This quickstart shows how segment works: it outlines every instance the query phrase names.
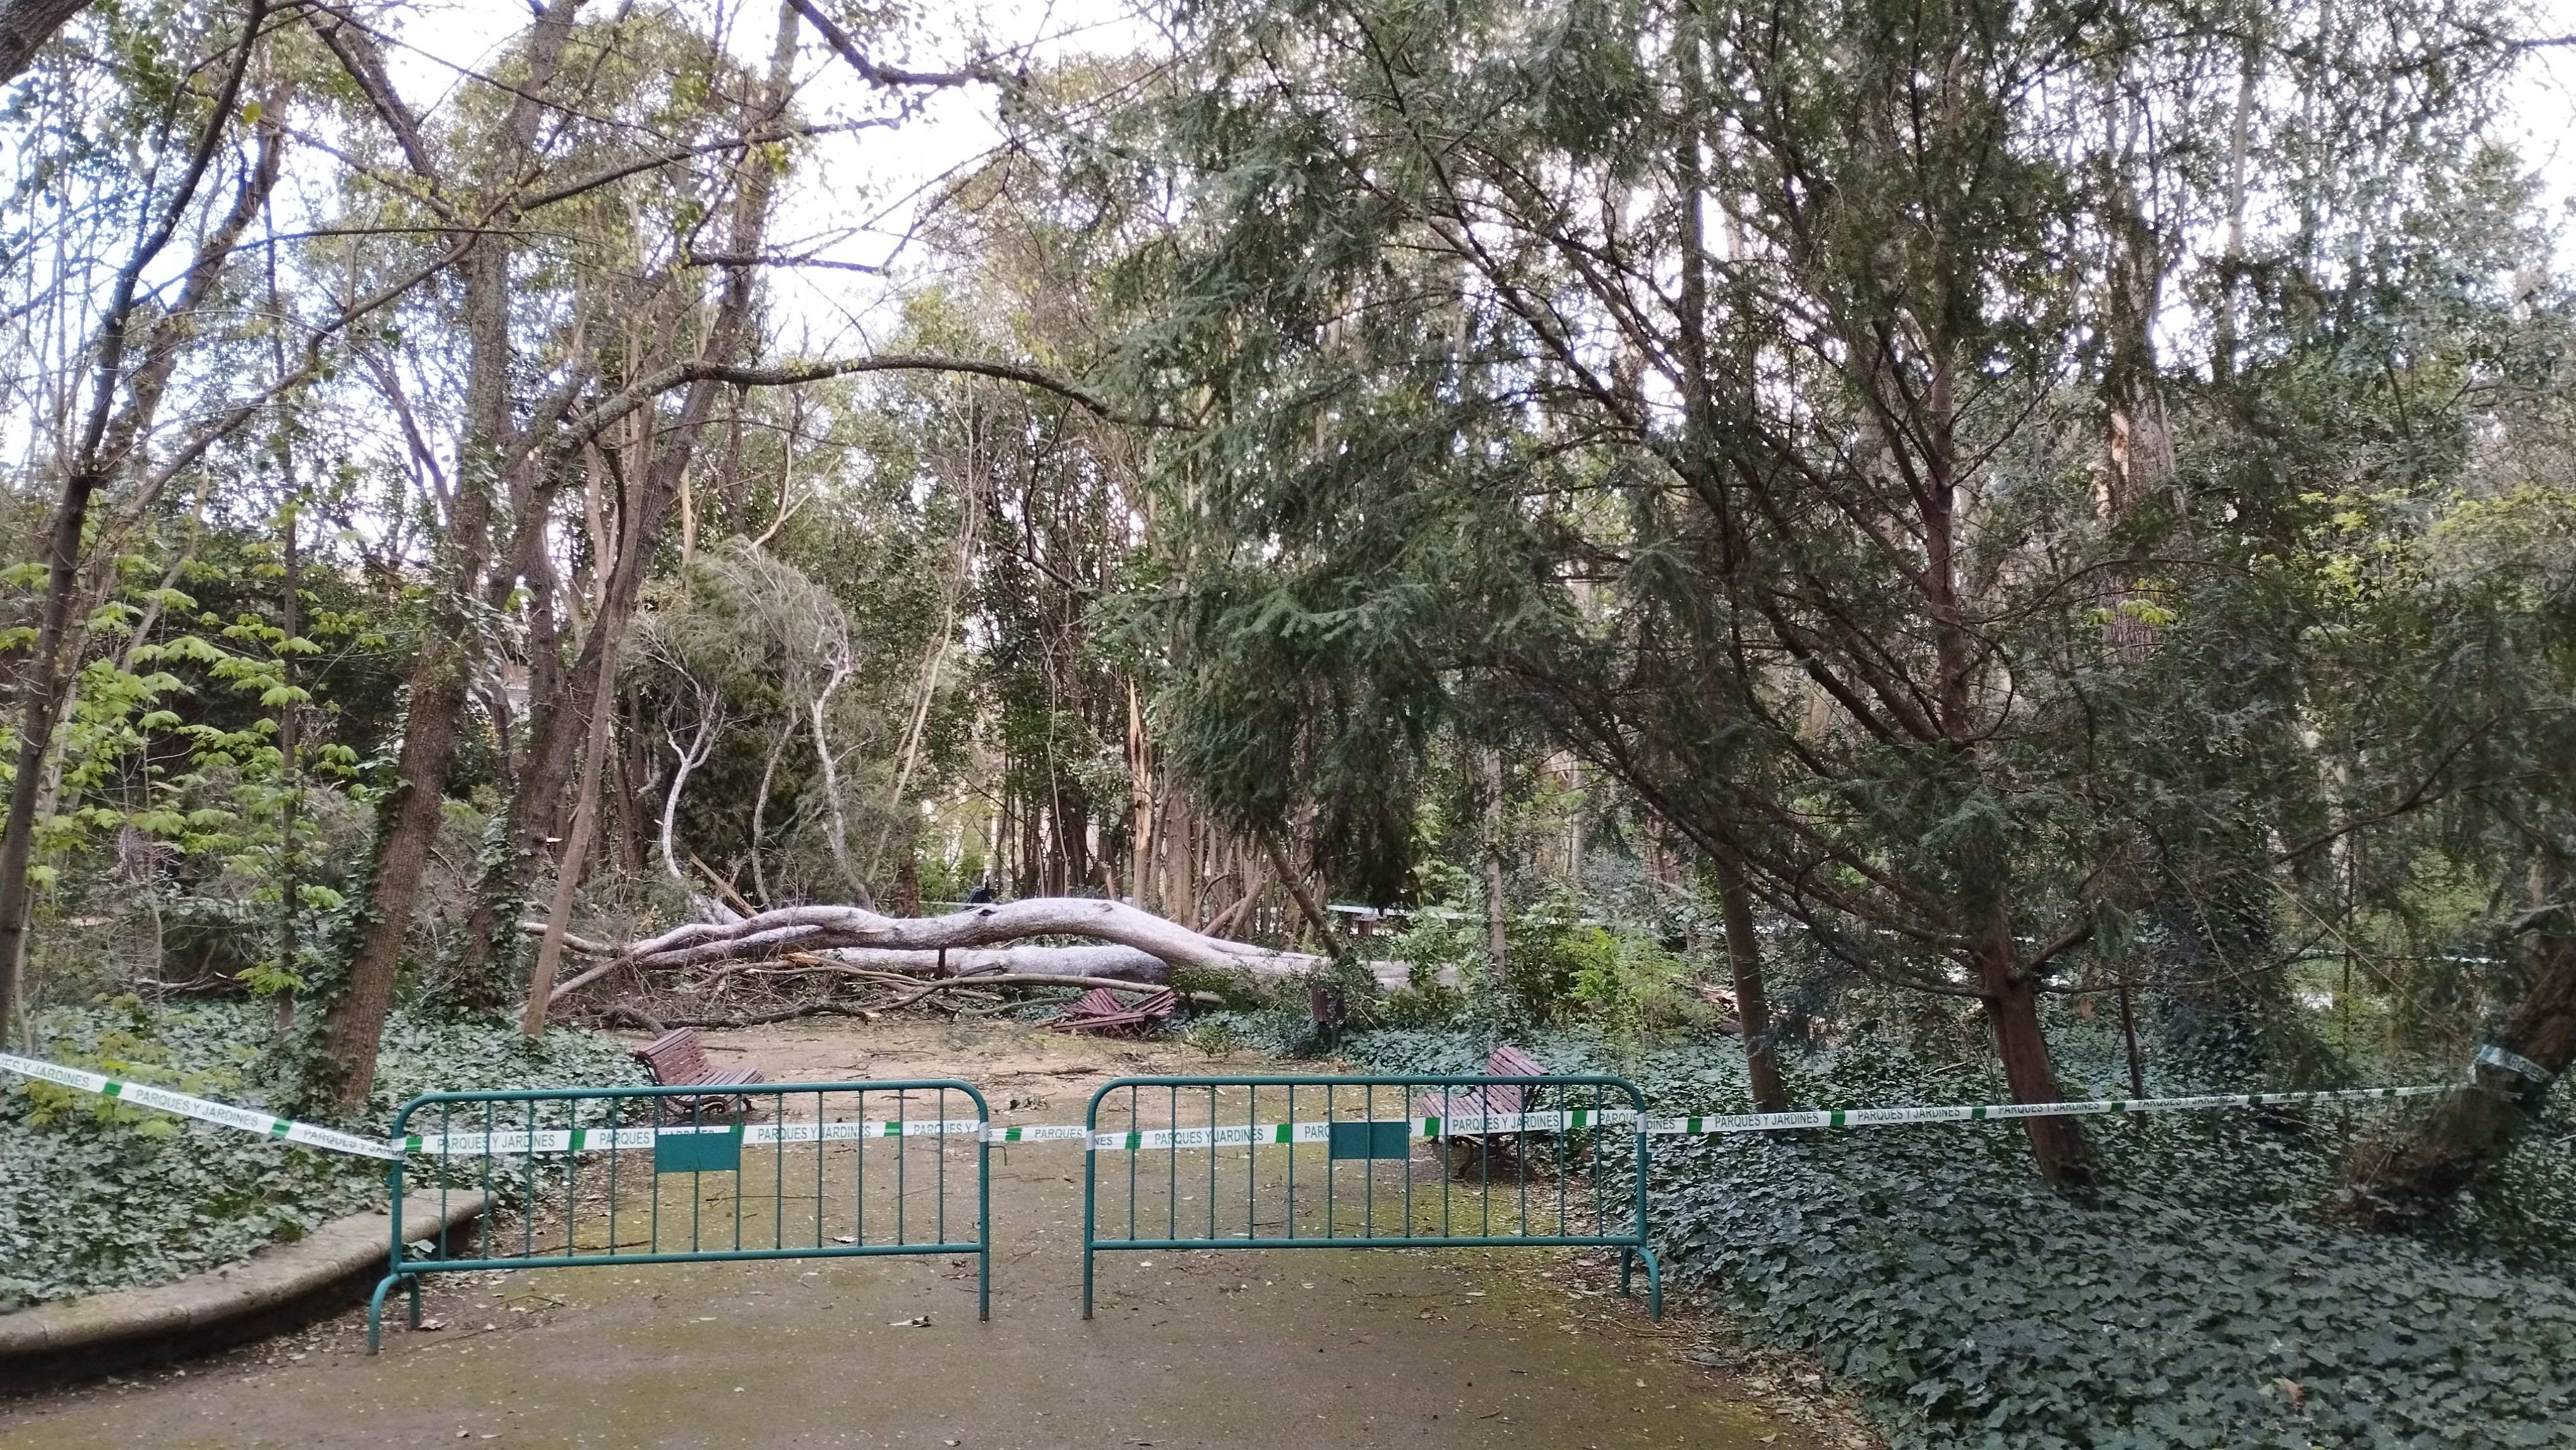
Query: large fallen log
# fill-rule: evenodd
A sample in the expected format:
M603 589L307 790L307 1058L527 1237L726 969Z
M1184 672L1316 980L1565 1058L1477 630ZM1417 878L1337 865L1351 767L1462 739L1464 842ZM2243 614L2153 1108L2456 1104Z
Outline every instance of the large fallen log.
M627 945L612 958L555 986L549 1000L556 1000L625 966L655 972L741 959L799 954L902 953L903 958L877 957L870 964L918 974L937 974L944 951L949 975L989 964L1017 972L1041 963L1016 954L1050 949L1013 945L1003 961L975 962L968 953L1042 937L1086 937L1132 954L1083 964L1084 971L1056 975L1126 976L1145 958L1169 966L1236 972L1269 979L1287 978L1324 964L1324 958L1211 937L1121 902L1084 898L1034 898L931 917L892 918L851 906L814 905L777 909L732 922L693 922ZM1384 986L1403 986L1408 968L1401 962L1371 962L1368 967ZM1052 948L1056 951L1099 952L1105 948ZM1115 961L1130 970L1101 970Z
M1136 991L1142 984L1121 980L1034 973L995 973L937 979L920 991L898 1000L829 999L770 1010L728 1016L656 1017L628 1004L615 1004L603 1009L598 1020L605 1026L632 1025L659 1035L675 1027L719 1029L766 1025L815 1015L840 1015L872 1020L943 992L1002 986L1049 986ZM1197 1005L1222 1006L1222 999L1211 993L1195 992L1182 994Z
M927 978L994 972L1031 973L1122 979L1130 983L1163 984L1170 978L1170 964L1152 954L1119 945L1049 946L1023 944L1006 947L961 949L948 951L875 948L842 948L816 954L821 960L854 969L889 972Z

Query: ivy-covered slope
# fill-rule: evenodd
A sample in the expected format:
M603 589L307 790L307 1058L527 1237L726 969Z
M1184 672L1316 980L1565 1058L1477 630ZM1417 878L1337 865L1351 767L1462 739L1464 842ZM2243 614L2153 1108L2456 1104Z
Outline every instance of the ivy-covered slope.
M381 1164L293 1146L0 1074L0 1312L34 1303L162 1283L242 1258L263 1244L300 1237L324 1221L383 1203L386 1194ZM104 1005L44 1013L37 1024L49 1058L246 1106L269 1106L252 1070L271 1034L266 1004L219 1003L165 1011L128 997ZM536 1085L606 1085L643 1081L618 1044L587 1032L560 1028L530 1048L510 1025L431 1022L397 1013L388 1026L371 1118L380 1129L394 1104L420 1092Z
M2435 1238L2354 1234L2321 1219L2347 1132L2367 1132L2397 1110L2187 1113L2087 1124L2108 1182L2083 1196L2058 1195L2036 1180L2011 1125L1947 1125L1656 1141L1654 1223L1675 1287L1732 1312L1757 1337L1815 1352L1862 1389L1898 1447L2459 1446L2576 1445L2576 1155L2566 1126L2529 1143L2496 1183ZM1972 1069L1927 1067L1893 1045L1862 1039L1794 1063L1793 1096L1811 1106L1992 1100L1997 1087ZM1606 1063L1579 1041L1540 1042L1538 1052L1561 1066L1625 1069L1660 1110L1744 1110L1741 1051L1721 1039ZM1434 1033L1388 1032L1354 1038L1345 1054L1386 1069L1458 1069L1476 1060L1475 1045ZM2104 1043L2065 1042L2070 1087L2114 1092L2121 1081ZM2199 1086L2149 1079L2151 1093Z

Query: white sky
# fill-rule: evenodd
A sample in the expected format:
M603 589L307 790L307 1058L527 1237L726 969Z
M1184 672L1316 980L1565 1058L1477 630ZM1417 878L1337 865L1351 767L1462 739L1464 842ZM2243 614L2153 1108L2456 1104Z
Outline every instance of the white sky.
M904 242L924 196L998 144L1002 136L990 87L972 87L930 94L919 113L896 129L820 137L803 157L771 228L773 249L915 272L937 260ZM953 68L973 54L1027 53L1037 60L1140 49L1152 39L1130 0L932 0L918 8L920 43L907 53L870 53L878 62L928 70ZM455 68L483 69L527 21L522 0L418 0L400 33L410 52L391 55L397 86L418 103L445 96L458 84ZM898 286L856 272L784 268L771 278L774 316L785 320L784 349L809 355L843 355L876 342L897 320ZM815 122L879 112L879 100L806 24L800 67L800 104ZM775 32L776 0L716 0L696 13L734 16L732 48L749 66L765 68Z
M814 146L773 227L774 246L801 252L831 238L826 255L842 260L917 269L937 260L900 246L921 194L998 143L1001 134L989 90L980 87L937 94L903 127L824 138ZM927 0L916 11L921 42L910 55L877 55L876 60L928 69L952 66L972 52L1027 51L1038 59L1139 49L1154 43L1153 29L1137 15L1139 0ZM2576 255L2576 46L2539 50L2527 61L2513 88L2508 138L2539 176L2560 236L2557 259L2563 272ZM526 22L521 0L420 0L403 30L412 53L395 55L398 85L418 101L440 96L458 84L451 65L479 68ZM871 344L893 324L897 288L859 273L807 269L773 279L776 316L793 319L781 344L809 355L835 354ZM866 108L865 85L814 39L809 25L802 101L817 120ZM714 0L717 15L734 14L735 48L752 65L764 65L774 31L775 0ZM2576 0L2536 0L2534 34L2576 35Z

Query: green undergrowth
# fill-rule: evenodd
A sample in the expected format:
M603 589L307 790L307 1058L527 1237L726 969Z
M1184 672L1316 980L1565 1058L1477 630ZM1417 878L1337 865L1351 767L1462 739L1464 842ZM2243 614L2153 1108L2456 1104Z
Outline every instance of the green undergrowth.
M382 1164L285 1144L47 1084L0 1075L0 1312L34 1303L162 1283L242 1258L261 1245L300 1238L325 1221L385 1203ZM216 1003L167 1008L124 997L40 1015L36 1032L51 1060L246 1107L272 1107L260 1070L272 1027L264 1004ZM607 1085L641 1082L640 1071L615 1042L584 1031L560 1028L530 1047L510 1024L435 1022L397 1012L387 1026L368 1125L381 1132L398 1103L420 1092L542 1085Z
M2427 1236L2367 1235L2331 1225L2320 1214L2351 1136L2402 1124L2406 1105L2211 1112L2086 1120L2104 1182L2082 1193L2057 1193L2034 1177L2018 1127L1988 1123L1655 1140L1653 1224L1673 1291L1725 1310L1756 1341L1811 1350L1858 1387L1899 1447L2312 1447L2576 1445L2576 1130L2561 1119L2530 1140L2500 1174ZM1786 1064L1798 1107L1995 1101L2001 1086L1979 1065L1927 1063L1897 1044L1862 1035ZM1742 1051L1727 1038L1616 1052L1572 1036L1524 1043L1557 1068L1624 1071L1660 1113L1746 1111ZM1476 1034L1414 1030L1358 1033L1340 1047L1353 1066L1386 1071L1473 1071L1486 1045ZM2077 1028L2060 1034L2071 1095L2127 1095L2109 1037ZM2150 1095L2243 1090L2253 1084L2150 1076ZM2439 1080L2420 1065L2373 1082Z

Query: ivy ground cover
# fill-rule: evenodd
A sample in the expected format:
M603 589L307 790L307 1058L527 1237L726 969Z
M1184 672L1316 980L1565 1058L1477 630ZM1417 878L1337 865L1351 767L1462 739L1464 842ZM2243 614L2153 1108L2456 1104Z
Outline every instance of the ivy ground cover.
M0 1313L40 1302L158 1284L243 1258L262 1245L299 1238L330 1219L384 1204L386 1191L381 1163L291 1145L0 1074ZM167 1009L126 997L39 1015L38 1034L51 1060L249 1107L270 1108L258 1069L272 1031L266 1004L226 1003ZM397 1012L386 1033L370 1120L381 1129L395 1104L421 1092L543 1085L614 1085L643 1081L619 1044L594 1034L559 1028L531 1046L509 1024L432 1022Z
M2057 1193L2034 1178L2014 1126L1970 1123L1656 1141L1653 1216L1676 1290L1727 1312L1757 1341L1810 1350L1857 1386L1898 1447L2483 1447L2576 1445L2576 1139L2563 1121L2534 1136L2494 1184L2425 1236L2377 1235L2344 1230L2325 1212L2349 1138L2392 1124L2397 1107L2160 1115L2087 1124L2105 1181L2083 1193ZM1791 1058L1793 1100L1814 1107L1995 1101L2000 1087L1976 1069L1923 1062L1899 1045L1859 1034L1834 1050ZM1724 1038L1631 1053L1606 1052L1577 1039L1541 1041L1537 1053L1563 1069L1625 1071L1661 1112L1744 1111L1742 1054ZM1346 1055L1388 1070L1474 1070L1479 1044L1433 1032L1381 1032L1352 1040ZM2125 1095L2108 1042L2071 1031L2063 1041L2070 1095ZM2149 1078L2151 1094L2244 1089L2253 1084Z

